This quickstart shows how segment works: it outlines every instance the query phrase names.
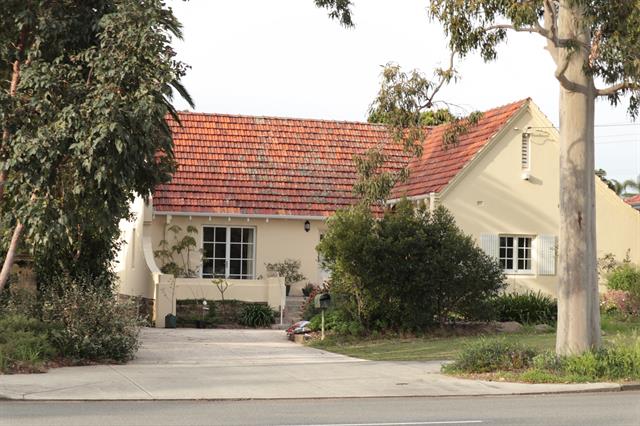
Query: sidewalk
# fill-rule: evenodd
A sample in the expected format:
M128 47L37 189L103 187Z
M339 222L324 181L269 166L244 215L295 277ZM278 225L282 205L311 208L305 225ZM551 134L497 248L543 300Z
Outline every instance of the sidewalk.
M0 398L35 400L181 400L204 399L276 399L414 396L460 396L620 390L620 384L526 384L467 380L454 378L440 374L440 362L377 362L360 360L298 345L285 340L283 331L265 330L238 330L144 329L143 344L135 360L125 365L70 367L54 369L45 374L17 375L0 376Z

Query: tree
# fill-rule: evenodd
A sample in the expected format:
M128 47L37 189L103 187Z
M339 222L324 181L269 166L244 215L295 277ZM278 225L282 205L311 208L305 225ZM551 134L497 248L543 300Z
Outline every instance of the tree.
M631 196L635 194L640 194L640 175L636 180L630 179L626 180L622 183L625 193L626 196Z
M628 95L628 113L635 118L640 110L640 66L637 59L640 55L640 8L636 1L616 0L492 0L466 1L432 0L430 6L430 17L442 23L452 51L462 56L478 51L486 62L497 58L497 45L506 40L508 31L526 32L546 40L546 48L556 64L555 77L560 84L560 218L557 353L563 355L583 352L601 346L596 261L594 155L594 107L596 98L605 97L613 106L618 104ZM608 87L596 88L596 80L603 82ZM342 4L343 12L348 11L350 4Z
M176 60L170 45L171 37L181 37L180 24L161 0L70 0L59 2L36 0L5 0L0 11L0 124L2 131L0 150L0 211L7 249L0 277L0 292L6 282L19 242L23 241L48 274L97 274L108 269L118 247L118 221L129 218L129 203L136 193L146 197L157 184L167 181L175 168L171 134L165 119L167 112L177 116L170 102L174 90L192 103L180 80L186 70L185 65Z

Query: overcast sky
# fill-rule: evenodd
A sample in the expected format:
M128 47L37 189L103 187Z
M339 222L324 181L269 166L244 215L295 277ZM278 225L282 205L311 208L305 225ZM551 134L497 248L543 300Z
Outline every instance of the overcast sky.
M354 0L355 29L346 29L328 18L324 10L316 8L311 0L167 0L184 27L184 40L175 42L178 58L193 67L183 81L196 103L195 110L204 112L363 121L379 87L381 66L389 62L397 63L407 70L417 68L430 75L435 67L445 65L448 58L445 39L439 23L430 21L427 15L428 0ZM554 66L539 35L511 34L507 44L502 45L497 62L486 64L475 54L456 64L462 79L442 90L440 98L463 107L466 111L483 110L530 97L554 123L558 123L558 85L553 77ZM640 125L633 123L626 115L625 107L612 108L604 101L598 101L596 109L596 167L604 168L610 176L621 180L640 176ZM176 100L178 109L188 109L184 101Z

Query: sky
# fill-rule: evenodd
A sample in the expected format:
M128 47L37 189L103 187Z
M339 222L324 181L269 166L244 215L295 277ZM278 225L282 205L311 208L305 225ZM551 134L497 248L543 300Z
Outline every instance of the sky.
M183 81L195 101L195 111L217 113L359 121L366 121L367 111L380 86L380 73L384 64L395 62L407 71L417 69L430 76L436 67L446 67L448 59L447 41L439 23L431 21L427 14L428 0L354 0L353 16L356 26L348 30L328 18L326 10L316 8L311 0L166 0L183 25L184 39L173 41L179 59L192 67ZM488 109L530 97L557 126L559 86L553 76L555 67L539 35L510 34L507 43L501 45L496 62L484 63L477 53L457 61L456 67L461 78L443 89L438 98L462 107L457 113ZM596 103L596 167L605 169L609 177L622 180L640 176L640 122L635 123L626 115L626 106L611 107L604 99ZM184 101L175 99L178 110L190 109Z

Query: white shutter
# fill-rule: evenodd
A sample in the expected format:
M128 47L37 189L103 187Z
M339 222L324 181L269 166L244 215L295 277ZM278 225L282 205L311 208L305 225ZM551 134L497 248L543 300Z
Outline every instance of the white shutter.
M488 255L496 259L497 260L499 256L499 236L491 234L480 234L480 246L483 251Z
M537 263L538 275L556 275L556 240L555 236L547 235L541 235L537 237Z

